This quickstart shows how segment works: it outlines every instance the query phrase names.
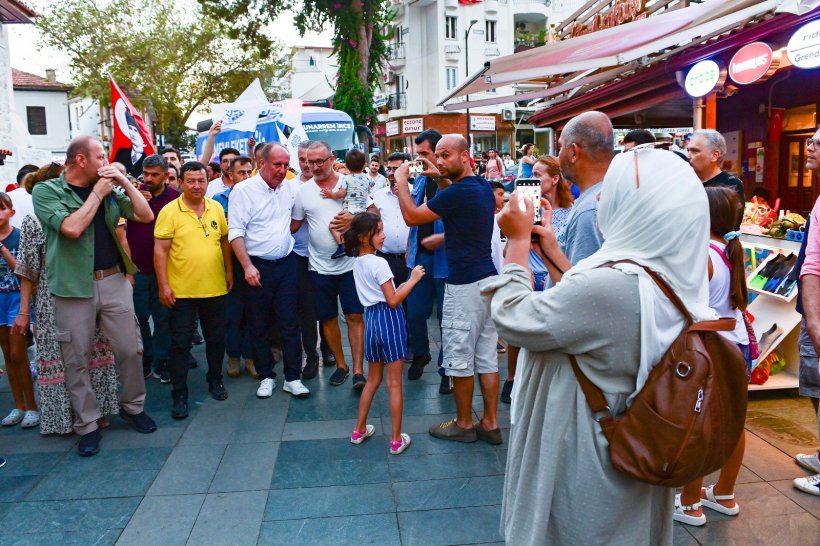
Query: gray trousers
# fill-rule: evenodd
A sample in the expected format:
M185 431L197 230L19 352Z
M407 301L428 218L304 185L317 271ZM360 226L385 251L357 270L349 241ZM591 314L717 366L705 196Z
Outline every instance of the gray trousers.
M56 335L59 342L65 369L65 383L74 415L73 428L77 434L83 435L98 429L97 422L101 415L88 371L88 365L93 349L93 341L95 326L99 325L102 334L110 340L118 371L121 388L120 398L122 407L129 414L137 414L143 411L146 390L142 369L143 345L133 305L132 287L123 274L119 273L94 281L93 298L73 298L55 297L55 309Z

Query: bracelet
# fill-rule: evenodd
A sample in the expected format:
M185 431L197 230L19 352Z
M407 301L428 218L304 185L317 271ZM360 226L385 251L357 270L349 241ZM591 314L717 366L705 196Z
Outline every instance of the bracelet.
M97 197L98 197L99 202L102 203L102 200L100 196L92 191L91 193Z
M18 312L18 315L30 316L30 313Z

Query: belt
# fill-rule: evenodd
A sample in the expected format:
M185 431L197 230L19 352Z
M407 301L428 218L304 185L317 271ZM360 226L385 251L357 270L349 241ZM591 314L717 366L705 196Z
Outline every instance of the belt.
M406 254L402 253L387 253L379 251L376 251L376 255L382 257L391 257L395 258L404 259Z
M256 256L250 256L251 261L258 261L262 262L266 264L271 264L276 265L284 262L289 256L289 255L282 258L272 260Z
M95 270L93 273L94 280L100 280L110 276L121 272L120 265L114 265L114 266L104 269Z

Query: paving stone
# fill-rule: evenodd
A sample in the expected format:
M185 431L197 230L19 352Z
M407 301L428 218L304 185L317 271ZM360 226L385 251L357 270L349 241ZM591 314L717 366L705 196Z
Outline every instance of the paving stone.
M166 546L185 545L198 516L205 498L204 493L194 495L174 495L145 497L142 501L120 537L117 546L140 546L150 544L162 544Z
M8 511L2 522L3 536L7 533L11 535L44 532L84 532L90 530L124 529L142 499L138 497L124 497L124 498L23 502L16 505Z
M401 544L398 527L395 514L373 514L365 515L299 520L271 521L263 522L258 545L327 545L332 546L344 544L397 546Z
M159 472L159 469L142 469L140 470L114 470L106 472L91 472L82 475L73 473L65 474L57 472L53 473L41 480L28 496L28 500L47 500L80 499L119 497L140 497L144 495Z
M464 544L490 542L496 542L502 539L499 533L500 505L496 506L487 506L425 511L401 512L398 515L402 544L407 546L418 545L430 546L435 545Z
M31 475L21 476L6 476L0 475L0 502L10 502L23 500L42 478L42 476Z
M203 504L187 544L191 546L202 545L212 546L253 544L257 543L261 524L267 498L267 491L248 491L243 492L208 494Z
M384 513L394 513L396 509L392 494L388 485L383 483L376 484L362 484L351 486L334 486L276 490L270 491L264 517L265 521L301 519Z
M409 450L401 456L388 459L391 478L395 481L414 481L422 477L431 480L437 480L449 478L504 475L504 465L495 452L479 452L471 453L469 457L460 458L458 464L454 464L454 458L448 454L422 455L412 456Z
M180 446L174 449L146 495L171 495L201 493L207 492L221 460L226 446L222 445L191 445L187 446Z
M33 533L17 535L6 534L0 535L0 546L52 546L56 544L63 546L86 546L90 544L97 546L103 546L116 544L121 531L115 528L108 530L92 530L72 532L65 532Z
M239 491L268 490L276 461L279 446L279 442L234 444L228 445L209 489L209 493Z
M432 480L399 482L393 484L393 490L396 496L399 512L478 506L499 505L502 500L504 476L493 476Z

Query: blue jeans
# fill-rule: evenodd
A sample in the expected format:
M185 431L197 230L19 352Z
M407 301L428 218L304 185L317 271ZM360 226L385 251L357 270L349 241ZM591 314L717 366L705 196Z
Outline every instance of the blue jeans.
M144 347L143 357L144 365L152 362L155 370L159 361L168 361L170 348L169 319L169 309L163 306L159 301L156 275L152 273L136 273L134 277L135 281L133 292L133 302L136 316L138 320ZM149 318L153 320L154 329L152 334Z
M242 296L243 287L245 283L243 270L237 259L234 257L233 269L234 273L234 286L227 296L226 309L226 352L229 358L237 358L252 359L252 347L250 335L246 323L246 313L245 306Z
M427 326L427 322L435 304L440 331L445 287L445 280L435 278L429 273L415 286L406 299L407 305L407 328L412 352L414 357L430 356L430 351ZM416 265L422 265L427 272L433 272L434 254L419 252L416 257ZM441 366L443 355L440 350L438 357L438 365Z
M251 256L251 261L260 273L261 287L253 287L245 283L243 287L247 326L251 335L255 368L261 379L275 378L273 358L271 352L271 340L270 331L275 322L282 340L285 381L299 380L301 376L302 353L301 338L297 316L297 262L293 254L275 262Z

